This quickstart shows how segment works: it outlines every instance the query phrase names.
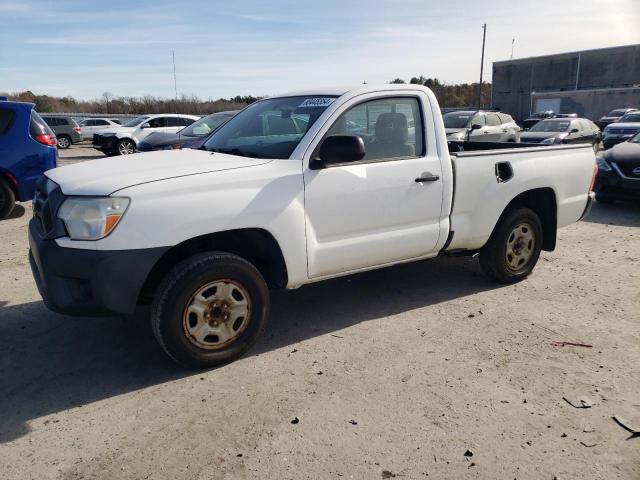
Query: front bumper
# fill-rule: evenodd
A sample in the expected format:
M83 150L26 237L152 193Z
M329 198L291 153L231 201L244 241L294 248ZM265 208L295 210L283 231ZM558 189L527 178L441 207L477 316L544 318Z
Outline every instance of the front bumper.
M634 135L631 134L627 135L626 133L625 135L613 136L607 136L603 137L603 145L605 149L608 149L618 144L626 141Z
M60 247L55 240L43 239L39 234L33 219L29 225L29 260L35 281L46 306L50 309L62 314L84 316L97 316L115 314L133 314L140 292L148 275L155 264L169 248L165 247L147 249L106 251L78 249Z
M615 170L607 171L600 170L597 175L596 179L595 190L597 196L607 198L625 200L640 200L640 178L636 179L621 177Z
M97 134L94 134L92 142L92 146L96 149L104 152L115 151L117 146L118 139L115 135L109 136L105 136Z

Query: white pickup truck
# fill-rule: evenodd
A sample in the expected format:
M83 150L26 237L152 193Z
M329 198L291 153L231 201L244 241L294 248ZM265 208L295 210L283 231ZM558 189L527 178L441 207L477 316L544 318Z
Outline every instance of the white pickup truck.
M269 288L292 288L338 276L451 253L479 255L480 266L492 279L509 284L524 279L534 268L541 250L554 250L557 228L578 221L589 209L596 159L590 145L515 148L519 144L448 143L438 103L431 91L421 86L385 86L377 88L366 86L350 90L318 90L268 98L252 104L214 133L199 150L161 151L80 163L48 171L39 183L29 230L30 260L36 283L49 309L73 315L132 314L139 305L150 305L150 316L157 339L171 357L185 366L204 367L228 361L244 353L264 329L269 313Z

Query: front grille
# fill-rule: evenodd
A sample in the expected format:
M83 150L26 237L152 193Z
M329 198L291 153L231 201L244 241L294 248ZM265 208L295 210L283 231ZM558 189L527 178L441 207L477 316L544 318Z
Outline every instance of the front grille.
M526 139L521 139L521 142L524 143L539 143L546 138L524 138Z
M41 237L49 239L61 237L66 235L66 231L63 222L57 218L57 212L65 197L60 188L57 184L43 175L36 183L36 189L33 201L33 217L36 228Z
M632 171L640 167L640 162L634 163L625 163L621 164L616 162L615 164L624 175L631 178L636 178L640 180L640 170L637 174Z
M607 133L615 135L632 135L640 131L640 128L610 128Z

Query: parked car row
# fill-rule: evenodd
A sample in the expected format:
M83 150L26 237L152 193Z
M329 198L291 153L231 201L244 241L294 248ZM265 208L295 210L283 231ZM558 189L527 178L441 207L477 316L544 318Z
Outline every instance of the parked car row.
M81 141L92 140L93 147L108 155L125 155L145 151L172 149L187 147L196 149L207 136L237 113L237 111L227 111L212 114L203 118L191 115L169 114L146 115L134 118L123 126L118 119L105 117L84 119L78 124L73 118L66 116L43 116L44 120L56 136L58 148L67 149L73 144Z
M101 151L109 156L114 155L126 155L135 153L138 143L153 133L175 133L190 125L200 118L198 116L177 114L156 114L137 117L125 124L106 128L94 133L92 143L94 148Z
M553 114L553 112L545 112L528 131L522 133L521 129L510 115L502 112L486 110L466 110L444 113L443 118L448 141L500 142L520 142L527 143L560 144L590 143L597 152L601 141L601 131L594 123L587 119L579 118L574 114Z
M603 139L604 148L607 149L612 147L615 145L628 140L640 131L640 110L633 110L628 112L618 120L606 126L604 130Z

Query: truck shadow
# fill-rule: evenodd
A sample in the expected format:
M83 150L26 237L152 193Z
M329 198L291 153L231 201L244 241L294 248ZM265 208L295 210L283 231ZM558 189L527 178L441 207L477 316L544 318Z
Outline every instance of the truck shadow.
M618 202L614 204L609 204L595 203L590 213L583 221L591 223L596 223L606 225L613 225L635 227L640 227L640 204L627 202Z
M34 419L180 378L201 374L176 366L157 345L146 322L116 317L91 319L65 317L48 311L40 301L19 305L0 306L0 393L0 443L14 440L29 432L28 422ZM311 285L292 291L274 292L271 321L268 332L252 350L251 354L261 354L366 321L436 304L498 287L482 276L476 262L467 258L446 258L436 262L418 262Z

